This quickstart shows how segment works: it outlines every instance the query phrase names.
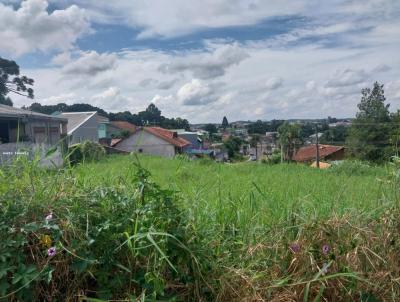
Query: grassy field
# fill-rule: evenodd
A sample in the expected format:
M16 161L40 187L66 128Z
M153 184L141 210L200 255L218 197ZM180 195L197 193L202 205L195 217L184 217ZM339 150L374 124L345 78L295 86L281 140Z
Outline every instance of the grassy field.
M169 159L143 156L138 159L141 165L150 172L155 182L163 187L179 192L185 207L191 210L197 225L226 227L230 226L244 231L252 231L272 224L285 223L294 212L303 220L328 218L335 214L340 215L363 211L367 215L379 214L393 199L390 190L378 179L385 179L388 170L383 167L372 167L352 170L338 169L334 171L314 169L306 166L293 164L273 165L266 165L249 162L234 164L218 164L206 161L188 161L184 159ZM120 178L126 178L131 174L137 159L130 157L112 157L99 163L84 165L76 170L77 176L89 185L102 184L110 187Z
M58 299L96 301L114 299L128 301L397 301L400 294L400 226L398 201L400 170L394 166L374 167L359 163L346 163L328 170L319 170L295 164L270 165L253 163L220 164L205 160L189 161L184 158L169 159L143 156L110 156L96 163L88 163L56 171L46 171L31 163L22 160L9 169L3 169L0 174L0 236L0 299L21 301Z

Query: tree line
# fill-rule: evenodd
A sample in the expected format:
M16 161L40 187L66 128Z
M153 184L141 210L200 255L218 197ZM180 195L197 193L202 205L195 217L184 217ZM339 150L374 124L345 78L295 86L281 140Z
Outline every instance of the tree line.
M112 121L126 121L138 126L157 126L169 129L184 129L189 130L190 126L188 120L180 118L168 118L162 115L160 110L153 104L148 105L146 109L137 113L132 113L128 111L114 113L112 112L107 112L101 108L84 103L78 103L70 105L64 103L60 103L55 105L42 105L36 102L27 107L23 107L26 109L45 114L51 114L55 112L75 112L96 111L101 115L107 117Z

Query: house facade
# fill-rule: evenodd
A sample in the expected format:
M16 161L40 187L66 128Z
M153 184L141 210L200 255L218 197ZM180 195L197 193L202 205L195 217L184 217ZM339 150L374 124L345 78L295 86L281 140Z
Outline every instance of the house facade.
M169 130L158 127L138 127L132 135L125 139L123 139L114 145L115 148L123 151L140 153L168 157L172 157L183 152L184 148L190 145L190 142L182 138L178 137L177 133Z
M343 160L345 157L345 149L343 146L339 146L319 144L318 146L319 156L320 160L332 161L337 160ZM306 163L311 163L316 160L317 154L317 148L315 144L312 144L301 148L297 151L293 157L294 161Z
M61 142L67 133L67 120L63 118L47 115L0 104L0 162L8 161L17 155L25 154L32 158L37 152L41 155L45 154L49 148ZM58 156L61 157L61 152ZM58 158L56 161L59 162Z
M95 112L65 112L61 113L56 117L67 119L68 123L67 126L68 144L71 145L82 142L87 141L99 142L99 130L101 124L102 124L99 120L98 114L94 111ZM100 134L102 133L100 128Z

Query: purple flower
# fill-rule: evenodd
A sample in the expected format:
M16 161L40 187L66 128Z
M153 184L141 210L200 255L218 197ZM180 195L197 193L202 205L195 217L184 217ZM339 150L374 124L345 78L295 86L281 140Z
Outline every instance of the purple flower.
M51 257L55 256L56 254L56 247L50 247L47 251L48 256Z
M46 221L52 220L53 219L53 215L51 211L45 218Z
M328 244L324 244L326 245L323 245L322 249L322 253L325 255L327 255L330 251L330 246Z
M299 253L301 249L299 244L298 243L294 243L290 245L290 247L291 251L295 253Z

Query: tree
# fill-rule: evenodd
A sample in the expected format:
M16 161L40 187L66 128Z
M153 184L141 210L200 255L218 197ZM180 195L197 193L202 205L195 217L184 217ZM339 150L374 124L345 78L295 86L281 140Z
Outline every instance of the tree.
M13 103L11 99L9 98L11 97L7 97L3 95L0 95L0 104L11 106L13 106Z
M226 116L224 116L222 122L222 127L224 130L229 127L229 124L227 119Z
M18 65L15 61L4 59L0 57L0 103L8 105L12 105L12 100L6 95L11 92L20 95L32 98L34 97L34 92L32 88L28 87L33 85L34 81L26 76L20 76L20 70Z
M400 110L396 111L398 112L392 114L391 117L392 124L391 125L390 138L390 142L392 146L392 150L391 154L393 154L397 156L399 156L400 150Z
M296 149L302 145L302 140L301 127L297 124L291 124L285 121L278 129L279 142L281 146L284 156L285 160L291 160L293 156Z
M348 133L348 129L347 127L342 125L338 125L338 126L330 128L330 129L324 131L322 136L320 140L320 142L324 144L343 145L347 138Z
M156 126L161 126L161 121L162 119L161 112L155 105L151 103L146 109L145 111L142 111L138 113L139 116L142 120L143 125Z
M240 149L241 146L243 142L240 138L231 136L228 140L224 142L224 146L226 149L228 153L229 158L233 158L234 157L239 153Z
M251 123L251 124L247 126L248 132L250 134L265 134L268 130L268 125L267 123L260 120L258 120L254 123Z
M349 135L347 141L351 155L357 158L376 162L380 162L388 158L388 154L390 149L390 143L389 139L390 133L390 121L389 104L385 104L385 99L383 87L384 86L375 81L373 88L365 88L361 90L362 95L360 103L358 105L359 111L356 116L349 131Z
M216 128L215 124L207 124L202 128L206 131L211 135L217 133L218 131L217 126Z
M260 141L260 135L256 134L255 134L251 136L250 142L249 142L251 147L254 148L255 148L256 154L256 159L258 159L258 144Z

